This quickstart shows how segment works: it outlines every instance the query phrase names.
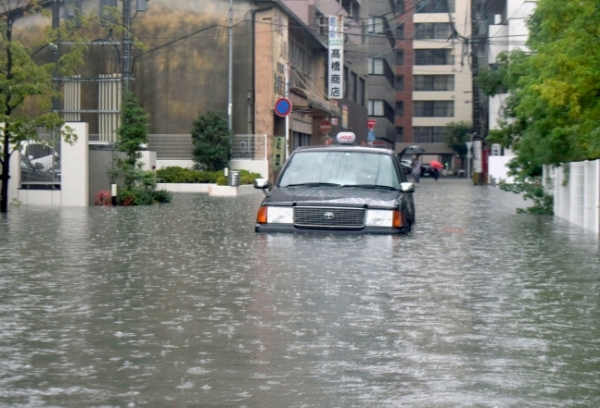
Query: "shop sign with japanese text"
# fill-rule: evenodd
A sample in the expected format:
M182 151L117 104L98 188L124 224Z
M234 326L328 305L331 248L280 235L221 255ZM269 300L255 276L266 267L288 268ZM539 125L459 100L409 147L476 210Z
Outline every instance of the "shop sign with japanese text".
M285 137L279 136L275 136L273 139L273 170L277 170L281 168L283 164L285 152Z
M344 78L343 71L344 63L343 59L344 31L344 20L343 16L328 16L328 50L329 54L328 63L328 97L331 99L343 99L343 89Z
M288 59L288 24L287 17L279 11L276 11L274 15L273 28L273 44L272 48L273 56L273 64L274 95L276 98L286 96L286 74Z

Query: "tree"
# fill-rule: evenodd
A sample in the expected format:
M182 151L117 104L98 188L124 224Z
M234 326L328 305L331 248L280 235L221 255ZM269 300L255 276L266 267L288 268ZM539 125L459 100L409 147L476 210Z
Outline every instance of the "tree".
M148 116L140 105L132 92L126 90L121 107L121 124L117 132L118 138L117 149L125 153L126 158L116 158L117 170L108 173L114 181L123 180L123 187L118 189L117 203L123 205L149 205L156 202L165 203L171 201L172 196L168 191L156 190L156 174L152 171L142 171L142 164L138 162L141 156L142 145L147 144L147 122Z
M444 136L445 143L453 150L462 158L466 156L468 152L466 143L470 140L471 131L472 127L470 122L466 121L461 121L457 122L452 122L447 124L446 129Z
M43 46L47 46L59 38L69 39L71 45L56 63L40 63L35 60L33 52L22 42L17 39L15 34L21 34L15 27L15 21L30 14L37 13L45 17L51 16L48 11L39 6L38 0L24 0L17 2L3 1L0 13L0 125L2 129L0 151L1 182L0 193L0 214L8 211L9 162L12 154L21 148L21 143L28 140L39 140L36 128L60 129L60 136L69 141L74 141L75 136L68 128L62 128L64 122L56 112L49 112L52 98L57 95L53 82L53 72L63 76L73 72L74 68L82 64L86 40L79 33L78 29L90 25L91 18L81 18L76 22L67 22L56 30L47 29L44 35ZM32 107L43 113L36 115L26 114L24 107Z
M527 44L532 52L528 54L521 51L500 55L497 73L483 72L478 82L489 95L497 94L504 88L511 93L504 106L504 115L500 129L491 132L486 140L512 148L518 154L512 165L513 174L522 178L540 176L542 165L600 158L600 49L597 45L600 35L600 11L595 0L540 0L529 22L530 36Z
M136 99L132 92L126 90L121 107L121 125L117 131L118 139L117 148L128 156L124 159L117 159L117 164L120 170L119 175L123 176L123 181L125 189L131 189L140 177L136 173L136 166L137 162L141 156L140 152L143 144L147 144L147 115Z
M552 214L552 198L543 189L541 179L543 165L552 165L600 158L600 49L597 45L600 38L600 11L596 0L538 0L537 6L528 23L530 34L527 44L531 52L516 51L501 55L497 72L484 71L477 81L490 96L506 89L510 94L505 103L500 129L491 131L487 138L489 143L500 143L516 152L516 156L509 164L509 174L515 178L515 186L504 186L506 190L522 193L536 204L527 211Z
M228 166L231 155L233 133L229 130L227 121L221 112L215 111L207 111L206 113L200 114L193 124L192 137L194 147L193 151L194 159L198 167L203 167L210 171L221 170Z

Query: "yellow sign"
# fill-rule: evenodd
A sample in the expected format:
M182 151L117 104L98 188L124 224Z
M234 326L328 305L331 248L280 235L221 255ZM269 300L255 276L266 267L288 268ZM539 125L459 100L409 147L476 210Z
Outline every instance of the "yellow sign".
M277 170L281 168L283 164L285 156L285 137L275 136L273 139L273 169Z

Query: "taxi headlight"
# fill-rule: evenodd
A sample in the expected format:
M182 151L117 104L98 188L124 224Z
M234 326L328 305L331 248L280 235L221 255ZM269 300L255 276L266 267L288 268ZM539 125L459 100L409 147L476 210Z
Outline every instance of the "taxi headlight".
M267 214L267 223L272 224L270 223L293 224L293 207L285 207L269 206Z
M371 210L370 208L367 212L365 226L389 227L393 227L393 216L394 210Z

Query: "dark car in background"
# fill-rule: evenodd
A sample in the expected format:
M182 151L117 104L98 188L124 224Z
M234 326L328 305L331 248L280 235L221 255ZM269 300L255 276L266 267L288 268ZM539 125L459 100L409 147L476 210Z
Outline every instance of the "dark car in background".
M267 192L270 187L269 180L257 179L253 186L264 190L266 195L258 211L255 231L260 233L281 232L329 232L391 234L408 233L415 222L415 211L413 198L414 184L408 181L398 158L391 150L347 145L301 147L294 151L284 165L271 191Z
M421 177L433 177L433 170L434 170L430 164L426 163L421 165Z

